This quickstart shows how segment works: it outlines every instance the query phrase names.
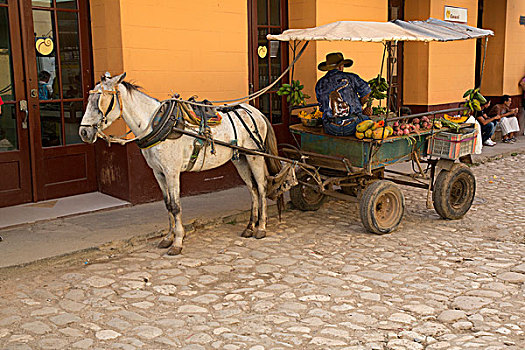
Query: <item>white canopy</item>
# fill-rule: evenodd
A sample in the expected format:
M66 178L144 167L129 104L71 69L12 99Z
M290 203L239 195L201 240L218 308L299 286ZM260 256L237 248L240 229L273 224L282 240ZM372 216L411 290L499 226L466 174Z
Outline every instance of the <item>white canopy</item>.
M490 30L481 29L463 24L448 22L432 18L425 21L411 21L407 22L399 20L387 22L342 21L332 23L313 28L301 29L289 29L278 35L267 35L267 40L294 41L292 40L307 41L315 40L342 41L380 42L393 41L424 41L422 42L463 40L475 38L480 38L488 36L493 36L494 32Z

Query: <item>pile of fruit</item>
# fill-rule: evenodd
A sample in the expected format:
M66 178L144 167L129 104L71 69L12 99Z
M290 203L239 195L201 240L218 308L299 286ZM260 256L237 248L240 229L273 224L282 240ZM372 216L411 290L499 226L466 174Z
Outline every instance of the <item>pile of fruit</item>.
M401 122L395 121L393 124L394 135L399 136L407 135L411 133L417 133L422 130L428 130L433 128L435 129L439 129L443 127L441 120L432 120L426 116L424 116L420 119L416 117L412 119L411 122Z
M359 123L356 127L356 132L355 136L359 139L367 138L368 139L383 139L388 137L392 135L394 131L391 126L384 126L384 121L375 122L371 120L366 120Z
M323 114L318 108L316 108L310 113L309 113L303 110L304 111L299 112L299 118L304 119L321 119Z
M393 122L392 126L384 126L384 121L375 122L371 120L367 120L357 124L355 136L359 139L375 139L377 140L386 138L390 136L402 136L409 135L412 133L417 133L431 129L442 129L445 123L455 124L446 120L436 119L431 119L424 115L421 119L417 118L413 118L410 122L401 122L397 121Z
M313 127L320 125L323 113L317 108L316 108L310 113L309 113L303 110L304 111L299 112L299 118L300 118L303 125Z

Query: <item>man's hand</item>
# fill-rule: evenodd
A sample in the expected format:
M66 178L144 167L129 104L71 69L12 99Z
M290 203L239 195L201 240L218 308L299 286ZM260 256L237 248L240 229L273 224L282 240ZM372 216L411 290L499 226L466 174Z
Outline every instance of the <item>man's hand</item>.
M515 108L511 111L516 115L518 112L518 108Z
M366 102L367 102L370 95L370 93L360 98L361 105L364 106Z

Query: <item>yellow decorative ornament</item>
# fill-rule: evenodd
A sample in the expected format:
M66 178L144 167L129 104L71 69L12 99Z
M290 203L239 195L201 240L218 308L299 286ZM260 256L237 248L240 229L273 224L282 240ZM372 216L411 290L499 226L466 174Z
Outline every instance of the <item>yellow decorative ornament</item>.
M257 52L258 52L258 56L261 58L265 58L267 54L267 50L266 46L259 46Z
M52 39L50 38L38 38L36 41L35 46L38 53L44 56L46 56L52 53L54 49L54 44Z
M462 116L458 115L454 116L451 116L447 114L444 114L443 118L449 121L456 123L463 123L467 120L469 116Z

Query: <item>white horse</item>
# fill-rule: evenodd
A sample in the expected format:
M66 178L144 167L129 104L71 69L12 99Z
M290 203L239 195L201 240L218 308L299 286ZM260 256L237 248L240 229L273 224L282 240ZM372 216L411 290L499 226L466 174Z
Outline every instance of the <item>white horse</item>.
M171 247L168 251L169 255L181 254L183 239L185 234L181 218L181 213L179 181L180 173L189 168L193 171L209 170L220 166L233 159L234 152L231 148L215 145L215 154L211 154L211 147L203 147L194 163L189 166L193 151L195 138L183 134L179 139L168 139L150 148L142 149L142 153L151 168L163 194L165 204L169 214L169 231L158 245L159 249ZM151 120L161 103L157 100L138 90L136 85L124 81L125 73L115 77L103 77L90 93L87 106L79 130L79 134L83 141L89 143L95 142L99 133L121 116L134 135L143 136L152 131ZM280 163L275 160L241 153L233 163L250 191L252 202L250 221L240 236L262 238L266 236L267 209L267 183L268 175L276 175L280 169ZM237 145L250 149L257 149L258 144L254 141L253 134L258 132L264 142L267 152L277 155L277 145L274 132L268 120L258 109L243 103L238 111L246 126L237 117L227 118L223 114L222 123L211 128L213 139L230 143L237 135ZM251 134L246 128L251 129Z

